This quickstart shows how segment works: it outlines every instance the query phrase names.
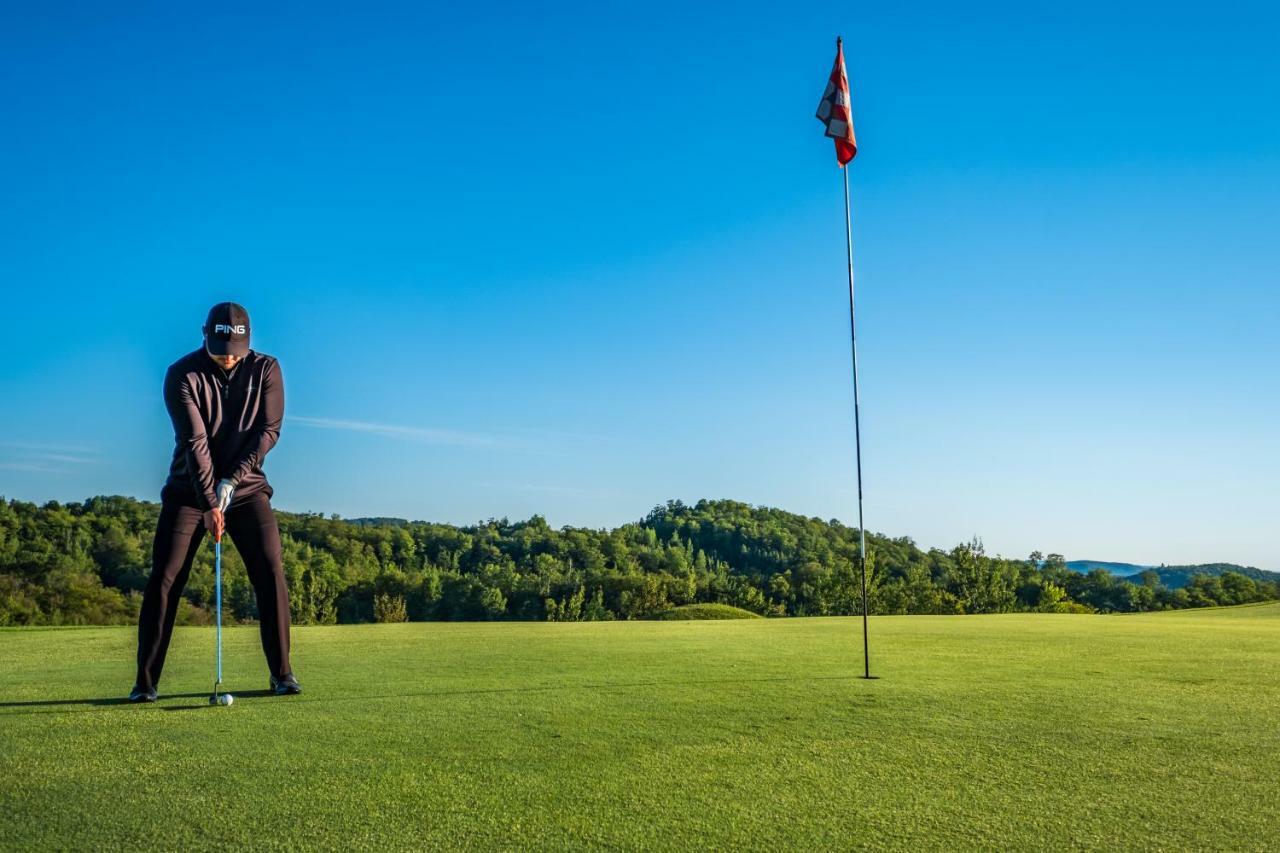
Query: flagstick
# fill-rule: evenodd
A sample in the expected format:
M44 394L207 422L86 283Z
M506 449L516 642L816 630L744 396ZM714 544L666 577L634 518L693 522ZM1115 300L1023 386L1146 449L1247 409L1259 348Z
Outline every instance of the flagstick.
M848 268L851 344L854 400L855 446L858 498L859 560L861 572L863 636L864 642L864 678L871 679L869 663L868 614L865 531L863 515L863 497L860 440L859 395L858 389L855 315L854 308L854 277L850 195L847 163L842 166L846 220L846 236Z

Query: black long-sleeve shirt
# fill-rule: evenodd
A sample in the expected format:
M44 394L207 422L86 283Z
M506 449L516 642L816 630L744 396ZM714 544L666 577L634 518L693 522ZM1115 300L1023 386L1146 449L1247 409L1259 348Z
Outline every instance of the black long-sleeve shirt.
M264 489L269 497L274 493L262 469L264 458L278 440L284 409L284 389L279 363L274 357L252 350L228 373L209 357L203 347L182 357L168 368L164 382L164 399L175 430L175 448L166 485L194 498L203 511L217 505L216 484L221 479L230 479L235 486L234 502Z

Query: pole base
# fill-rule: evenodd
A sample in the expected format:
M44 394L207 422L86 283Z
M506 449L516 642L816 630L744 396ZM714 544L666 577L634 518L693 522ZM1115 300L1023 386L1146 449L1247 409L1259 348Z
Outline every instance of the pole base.
M860 679L867 680L879 680L881 676L873 675L864 675L859 677Z

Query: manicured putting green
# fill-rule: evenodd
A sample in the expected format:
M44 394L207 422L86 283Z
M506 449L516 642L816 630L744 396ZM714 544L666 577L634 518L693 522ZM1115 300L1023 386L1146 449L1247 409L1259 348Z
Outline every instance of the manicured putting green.
M800 848L1268 848L1280 823L1280 604L1219 610L1126 616L1036 615L872 618L875 682L859 679L861 626L856 618L602 623L404 624L302 628L295 630L295 666L307 692L297 697L269 697L254 627L228 630L225 679L235 706L210 708L212 629L178 629L158 705L137 707L117 703L131 684L132 630L115 628L0 630L0 846L11 849L235 847L368 848L443 847Z

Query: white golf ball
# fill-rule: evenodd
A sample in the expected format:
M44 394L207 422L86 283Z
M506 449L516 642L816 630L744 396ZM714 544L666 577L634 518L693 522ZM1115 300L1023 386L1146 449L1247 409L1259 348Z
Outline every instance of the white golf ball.
M227 693L228 694L221 694L219 697L219 704L229 706L233 704L234 698L231 694Z

